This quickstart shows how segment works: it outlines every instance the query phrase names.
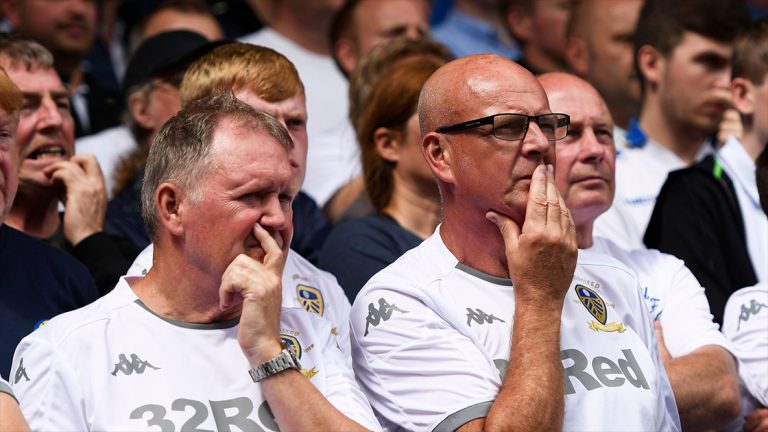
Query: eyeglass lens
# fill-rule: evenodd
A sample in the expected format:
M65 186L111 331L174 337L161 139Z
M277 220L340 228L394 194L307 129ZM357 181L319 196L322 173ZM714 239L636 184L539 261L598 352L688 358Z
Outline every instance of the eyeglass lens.
M523 138L528 129L529 117L525 115L515 114L504 114L494 117L493 133L497 138L505 140L518 140ZM568 128L560 123L562 115L556 114L548 114L540 116L534 118L543 134L550 140L562 139Z

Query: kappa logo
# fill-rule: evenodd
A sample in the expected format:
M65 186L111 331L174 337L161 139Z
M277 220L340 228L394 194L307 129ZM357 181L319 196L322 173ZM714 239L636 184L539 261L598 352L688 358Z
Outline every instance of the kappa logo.
M499 318L494 316L493 314L489 315L485 313L485 312L478 308L474 309L470 308L466 308L467 312L467 325L471 327L471 323L474 322L480 325L486 324L492 324L495 320L501 322L506 322Z
M366 318L366 325L364 335L364 337L368 335L369 331L369 325L373 325L373 327L377 327L381 321L388 321L391 317L393 312L396 311L402 314L408 313L409 312L399 308L393 304L390 305L383 297L378 300L379 307L377 310L373 303L370 303L368 307L368 314Z
M307 285L299 284L296 288L299 301L304 309L311 313L314 313L320 316L323 316L324 308L324 300L321 292L316 288Z
M30 381L25 368L23 364L23 358L21 358L19 362L19 365L16 371L14 379L14 384L18 384L20 382L21 378L25 378L26 382Z
M763 308L768 308L768 305L761 303L759 303L756 299L752 299L748 308L746 304L742 304L737 327L739 331L741 322L747 322L751 316L757 315Z
M115 364L114 369L111 373L115 377L118 372L122 372L126 375L132 375L134 372L138 375L143 374L148 367L154 370L159 370L160 368L154 366L147 361L142 360L133 352L130 356L131 360L129 361L125 354L120 354L118 362Z
M589 322L589 328L595 331L614 332L622 333L626 330L622 324L614 322L606 324L607 318L607 308L605 303L601 297L593 290L583 285L577 284L575 290L579 299L588 311L597 321L593 321Z
M293 336L285 334L280 335L281 340L287 348L292 350L295 356L299 359L301 359L302 353L302 348L297 338Z

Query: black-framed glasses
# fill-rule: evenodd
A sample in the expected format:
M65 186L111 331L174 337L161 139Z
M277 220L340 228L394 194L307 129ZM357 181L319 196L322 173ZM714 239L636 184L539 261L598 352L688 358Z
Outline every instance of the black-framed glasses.
M514 141L523 139L528 129L530 121L535 121L542 132L550 141L560 140L566 137L570 121L570 117L566 114L560 113L554 113L532 116L516 113L501 113L482 118L468 121L453 125L442 127L435 130L440 133L458 132L485 125L493 125L492 133L497 138L508 141Z

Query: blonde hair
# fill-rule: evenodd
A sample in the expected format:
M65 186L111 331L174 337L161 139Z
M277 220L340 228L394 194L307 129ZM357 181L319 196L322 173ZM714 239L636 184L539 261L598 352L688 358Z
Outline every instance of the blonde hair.
M23 101L23 97L21 92L17 85L13 82L2 67L0 67L0 109L13 116L18 120L18 112L22 105Z
M194 62L186 71L180 90L180 98L182 107L197 99L228 91L236 92L245 89L252 91L261 98L269 102L281 101L297 95L304 95L304 87L294 66L285 56L269 48L243 43L233 43L219 46Z

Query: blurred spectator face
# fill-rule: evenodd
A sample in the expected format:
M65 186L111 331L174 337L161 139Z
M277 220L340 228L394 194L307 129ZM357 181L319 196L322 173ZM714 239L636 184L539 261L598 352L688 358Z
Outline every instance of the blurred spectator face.
M211 40L217 40L225 38L223 32L218 22L212 16L203 14L191 13L168 9L166 9L154 14L148 19L144 26L142 36L142 40L156 35L163 32L175 30L189 30L200 34Z
M96 13L95 0L7 0L5 13L6 17L18 32L40 43L52 51L55 57L66 56L85 57L89 53L95 37Z
M634 60L633 38L643 0L586 0L580 7L580 16L574 15L574 19L579 19L579 23L573 22L575 41L569 41L568 57L571 67L594 86L605 99L612 111L620 111L623 116L628 117L639 110L640 98L640 85L636 75Z
M514 36L522 41L526 58L530 56L529 51L537 51L540 56L548 58L557 63L565 63L566 34L574 1L570 0L534 0L531 11L510 11L508 22Z
M365 0L358 7L355 13L355 33L357 37L358 58L369 52L375 46L402 37L414 40L426 35L429 30L428 18L429 6L424 0Z
M421 134L418 121L418 115L414 113L405 124L399 140L401 142L397 149L395 176L404 176L407 184L415 185L426 184L433 188L436 186L432 173L421 152ZM391 159L385 154L381 155L386 159Z
M716 131L725 111L730 105L731 46L691 32L685 32L680 42L667 57L659 55L655 60L641 65L648 86L656 86L660 99L660 105L664 115L681 127L687 127L700 134L710 134Z
M303 183L305 175L308 146L306 104L304 95L298 95L276 102L270 102L263 99L248 89L242 89L234 93L237 98L255 108L263 110L273 116L285 126L294 143L294 147L290 155L292 160L297 162L298 166L291 184L292 189L298 190Z
M24 100L21 108L17 134L17 139L21 162L19 177L22 183L28 182L47 186L50 182L43 170L56 161L69 159L74 153L74 124L70 109L69 94L54 69L33 68L30 72L24 67L12 67L6 58L0 57L0 64L6 71L11 79L21 90Z
M145 128L152 130L152 138L167 121L181 109L180 104L180 93L179 88L181 76L177 78L153 78L150 83L150 88L147 94L147 97L142 100L138 107L138 111L133 111L134 118Z
M0 217L0 224L4 220L12 205L16 192L18 184L18 164L19 160L18 149L16 145L16 135L17 123L15 117L4 110L0 108Z
M555 179L557 186L573 216L577 225L587 222L591 222L611 206L614 194L615 148L613 137L613 123L608 108L596 90L583 81L574 77L562 79L560 84L545 80L546 74L542 80L553 112L564 112L569 114L571 119L567 136L556 143L556 166Z

